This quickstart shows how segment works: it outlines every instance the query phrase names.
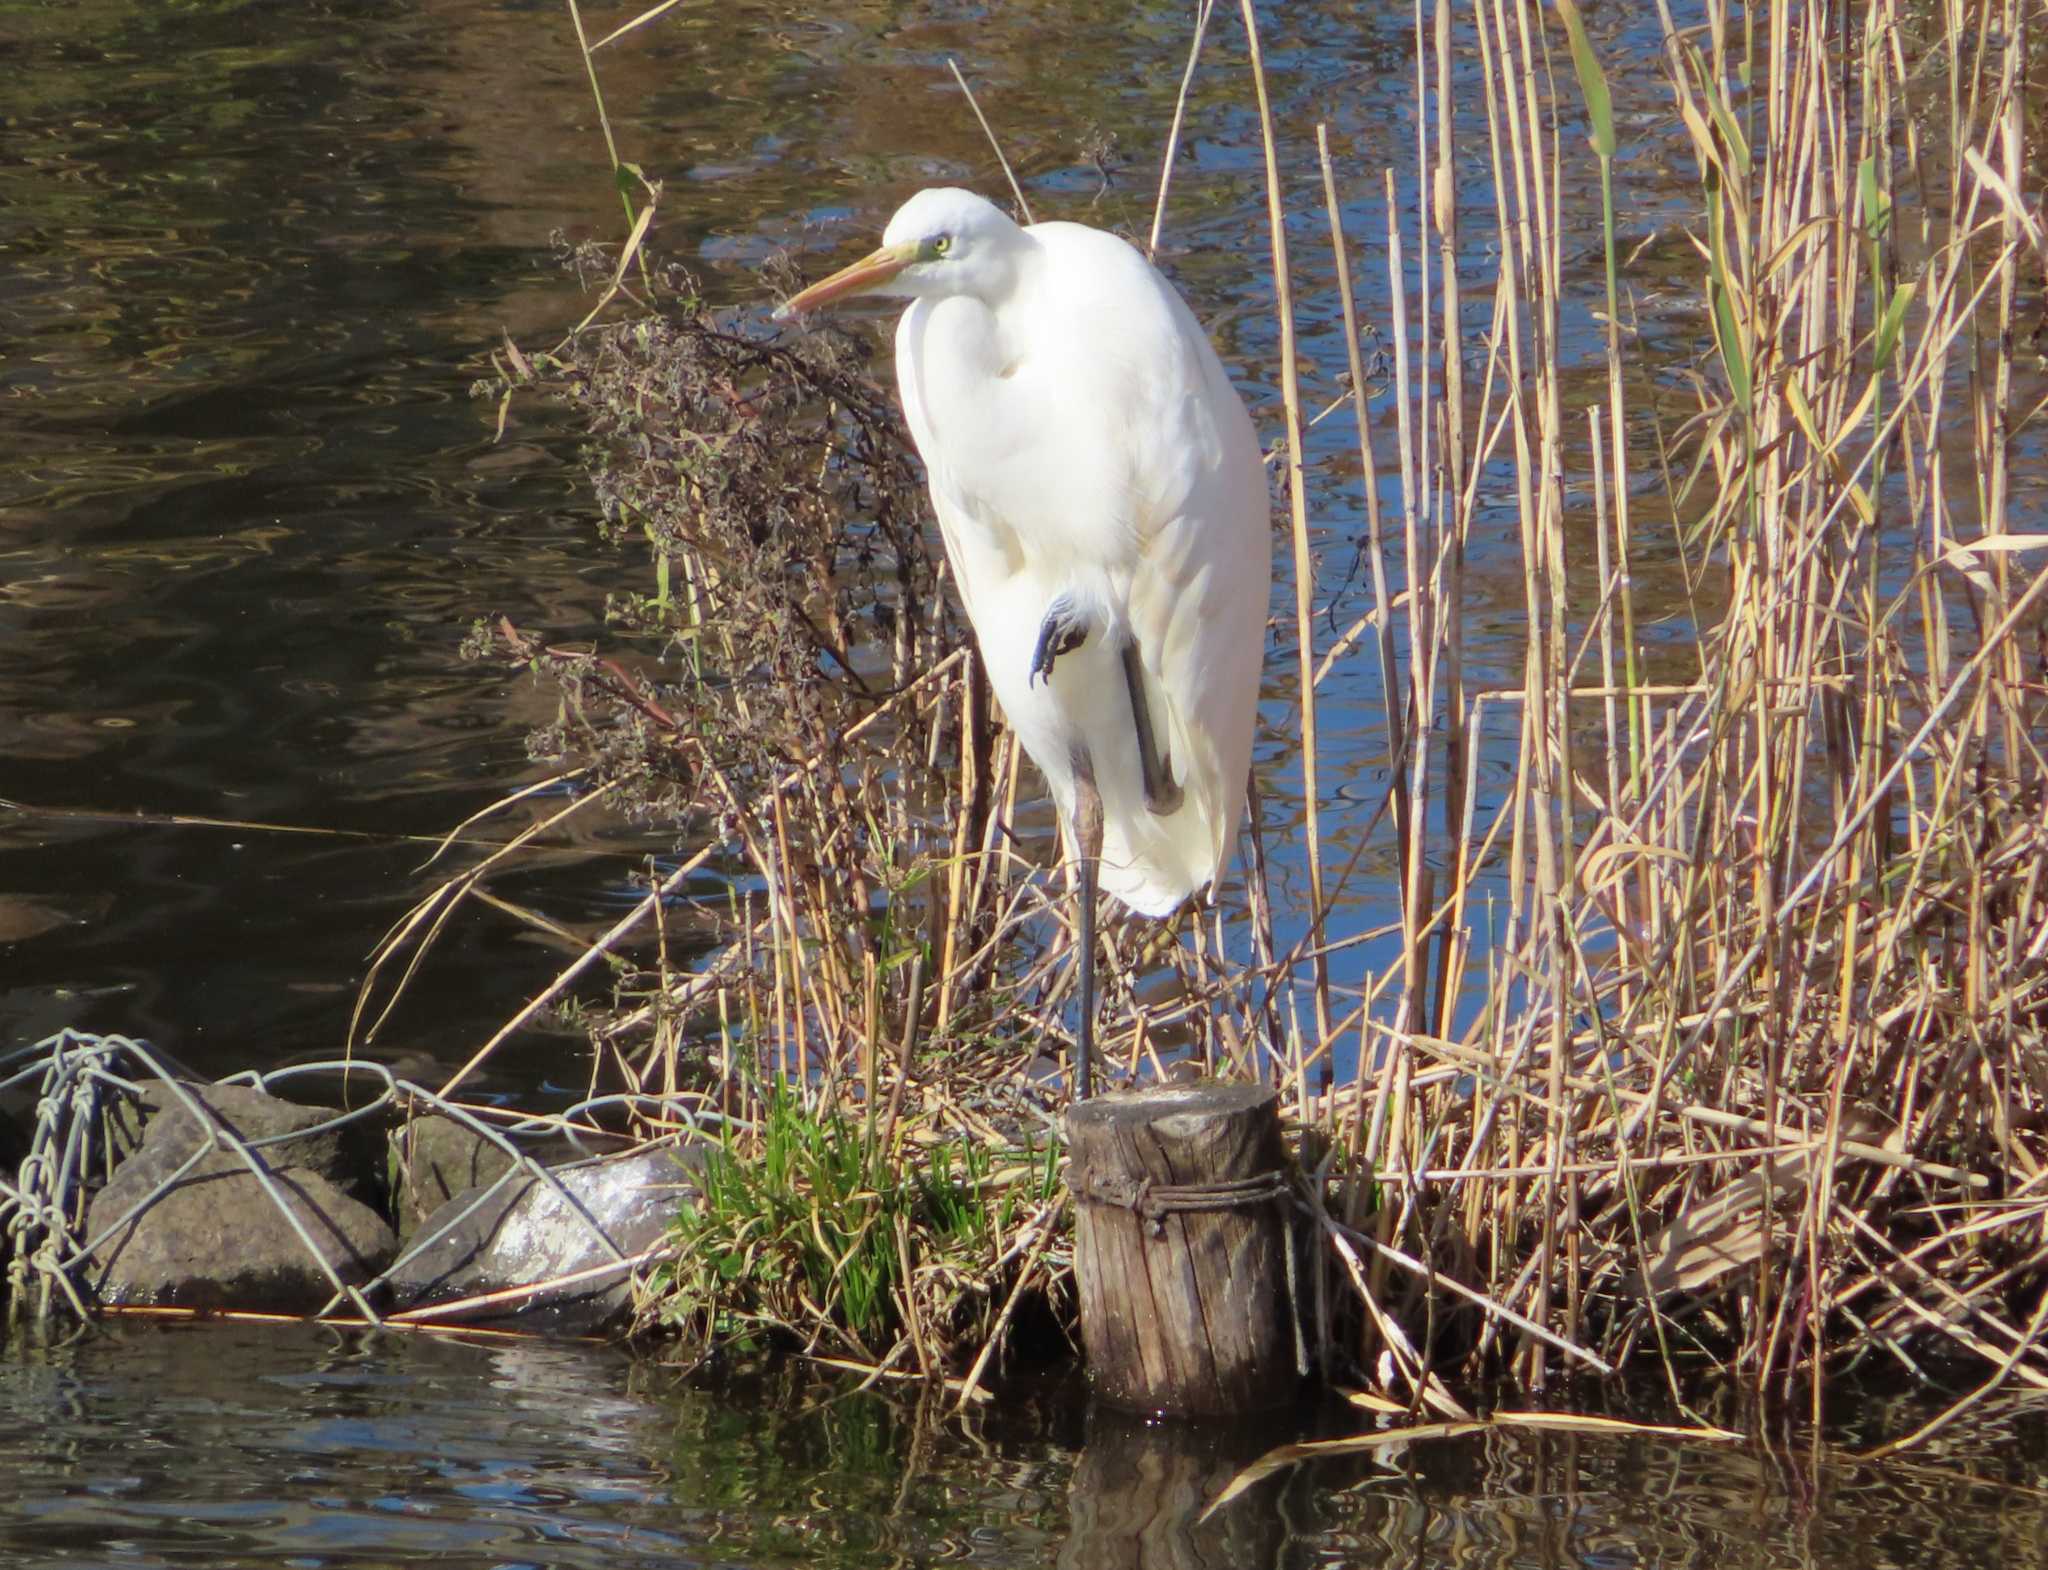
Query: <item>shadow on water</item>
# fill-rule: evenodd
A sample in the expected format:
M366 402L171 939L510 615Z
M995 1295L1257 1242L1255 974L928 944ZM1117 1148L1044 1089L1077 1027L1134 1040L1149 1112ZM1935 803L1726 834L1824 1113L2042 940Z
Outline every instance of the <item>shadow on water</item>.
M359 1337L307 1329L130 1325L81 1344L0 1364L0 1558L10 1565L306 1566L426 1563L454 1566L877 1566L950 1562L1073 1570L1213 1570L1329 1564L1603 1570L1631 1566L1963 1569L2041 1563L2048 1548L2048 1495L2041 1472L2043 1414L2008 1410L1910 1463L1870 1469L1804 1446L1499 1432L1371 1460L1334 1460L1272 1476L1204 1522L1200 1513L1245 1462L1299 1431L1242 1423L1187 1430L1085 1408L1074 1385L1016 1390L978 1414L948 1419L912 1400L828 1385L802 1367L690 1382L608 1351L576 1346ZM1844 1437L1900 1425L1902 1414L1866 1407L1842 1413Z

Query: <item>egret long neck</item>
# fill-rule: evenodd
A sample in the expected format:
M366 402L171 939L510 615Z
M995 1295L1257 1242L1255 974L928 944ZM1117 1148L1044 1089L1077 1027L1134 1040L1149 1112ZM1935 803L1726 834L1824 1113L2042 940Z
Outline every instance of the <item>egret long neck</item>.
M962 496L984 489L988 477L1007 473L1029 433L1024 411L1013 406L1028 348L1007 331L1001 313L970 295L914 300L905 316L899 336L898 370L907 406L919 409L924 430L914 432L929 470Z

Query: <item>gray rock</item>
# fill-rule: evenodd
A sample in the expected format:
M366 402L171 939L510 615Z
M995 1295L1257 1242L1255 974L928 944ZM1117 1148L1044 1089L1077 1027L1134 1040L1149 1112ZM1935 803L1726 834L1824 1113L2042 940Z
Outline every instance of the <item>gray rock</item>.
M414 1116L390 1135L389 1174L397 1228L402 1243L408 1243L419 1231L421 1223L458 1195L493 1182L513 1165L513 1159L502 1146L459 1120L435 1112ZM518 1148L530 1159L548 1167L571 1164L595 1154L623 1153L638 1147L634 1141L586 1130L575 1143L559 1134L537 1139L528 1134L518 1136Z
M141 1150L121 1167L91 1203L86 1227L92 1239L154 1193L157 1197L104 1242L89 1265L87 1283L103 1303L300 1314L317 1312L334 1292L328 1276L255 1175L230 1151L211 1151L190 1173L166 1190L152 1151L154 1129ZM374 1278L397 1254L397 1240L385 1220L318 1172L296 1166L271 1168L270 1176L290 1209L342 1281L358 1286Z
M313 1172L363 1204L381 1212L386 1206L383 1129L370 1117L316 1133L308 1132L338 1116L333 1110L294 1103L244 1086L188 1083L180 1087L207 1108L238 1137L248 1143L287 1135L257 1152L271 1167L294 1167ZM138 1109L145 1121L140 1144L115 1171L122 1175L139 1160L161 1181L213 1135L161 1081L144 1085Z
M420 1224L456 1196L491 1183L513 1166L511 1155L464 1123L440 1114L428 1114L411 1118L390 1136L392 1190L400 1240L407 1243L419 1232Z
M237 1086L187 1084L182 1088L245 1143L287 1136L253 1151L320 1253L316 1257L240 1154L214 1142L215 1129L162 1083L151 1083L130 1110L139 1116L140 1137L87 1211L87 1236L96 1239L120 1221L89 1264L86 1281L105 1303L163 1305L285 1313L316 1312L334 1293L321 1258L349 1285L362 1285L396 1257L397 1240L376 1208L383 1194L381 1133L370 1120L314 1133L335 1114Z
M420 1236L433 1239L399 1266L391 1281L399 1309L415 1309L517 1288L535 1288L527 1294L439 1322L516 1324L560 1333L593 1333L621 1324L632 1309L630 1274L621 1270L557 1287L545 1283L613 1261L606 1237L621 1256L631 1257L658 1243L680 1206L695 1201L705 1146L668 1144L616 1158L558 1169L554 1174L573 1201L529 1174L507 1178L465 1217L461 1214L486 1191L480 1188L456 1197L420 1227Z

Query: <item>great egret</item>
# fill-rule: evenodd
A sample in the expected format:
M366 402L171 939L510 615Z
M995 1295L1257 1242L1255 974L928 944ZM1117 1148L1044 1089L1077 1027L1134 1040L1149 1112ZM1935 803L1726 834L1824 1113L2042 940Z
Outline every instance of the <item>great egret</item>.
M909 299L895 336L899 390L959 590L998 702L1052 790L1078 874L1078 1095L1091 1095L1096 885L1144 915L1165 916L1217 876L1243 811L1271 576L1269 500L1261 453L1250 419L1202 329L1172 286L1125 240L1073 222L1018 225L980 195L943 187L918 192L893 215L877 251L787 300L777 319L862 293Z

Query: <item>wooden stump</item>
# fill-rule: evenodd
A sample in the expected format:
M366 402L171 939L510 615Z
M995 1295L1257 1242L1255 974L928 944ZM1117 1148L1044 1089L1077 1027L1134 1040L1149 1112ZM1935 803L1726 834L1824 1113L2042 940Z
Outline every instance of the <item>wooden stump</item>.
M1294 1396L1298 1382L1287 1260L1286 1162L1275 1091L1260 1086L1206 1082L1113 1093L1069 1107L1070 1186L1077 1202L1076 1264L1086 1356L1096 1389L1105 1400L1132 1410L1194 1416L1232 1414L1282 1405Z

